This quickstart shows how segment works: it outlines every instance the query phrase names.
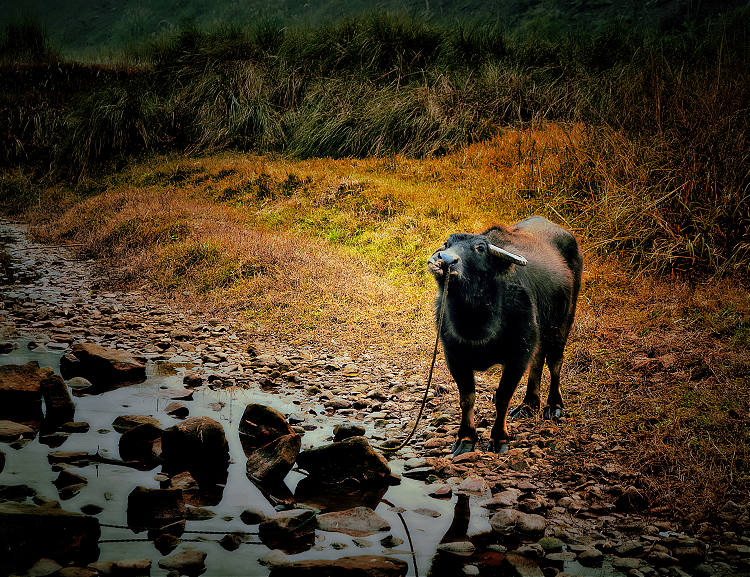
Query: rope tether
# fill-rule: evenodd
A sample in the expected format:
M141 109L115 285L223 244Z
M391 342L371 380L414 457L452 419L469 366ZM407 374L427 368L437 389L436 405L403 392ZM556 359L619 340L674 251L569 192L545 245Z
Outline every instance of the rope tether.
M395 452L401 449L407 445L413 436L416 430L424 411L433 375L434 368L437 356L447 297L449 282L451 275L450 271L446 271L445 283L441 300L436 337L434 345L431 363L423 397L417 418L411 431L404 441L395 447L390 447L382 445L376 445L375 448L385 452Z

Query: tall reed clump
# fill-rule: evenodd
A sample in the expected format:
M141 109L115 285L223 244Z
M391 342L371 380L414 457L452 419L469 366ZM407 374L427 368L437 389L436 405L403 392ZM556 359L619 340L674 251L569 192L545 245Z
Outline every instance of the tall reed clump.
M589 137L570 144L553 192L587 204L587 214L568 214L580 231L603 249L630 255L634 263L667 270L699 267L709 271L747 273L750 262L750 224L748 214L748 80L750 9L745 8L703 27L655 35L614 24L595 31L551 38L509 33L494 27L443 27L413 18L380 14L309 28L288 29L267 21L250 30L223 29L208 33L188 28L131 51L128 57L140 63L104 84L91 79L90 90L48 93L49 106L19 120L11 114L3 122L9 136L0 157L9 166L21 162L30 148L35 133L48 135L47 162L77 175L133 154L175 151L193 153L228 149L283 152L302 157L389 156L399 154L417 157L442 154L484 139L509 126L524 127L542 122L585 123ZM12 111L22 107L28 91L1 97ZM34 132L28 126L53 127ZM49 125L44 114L59 120Z

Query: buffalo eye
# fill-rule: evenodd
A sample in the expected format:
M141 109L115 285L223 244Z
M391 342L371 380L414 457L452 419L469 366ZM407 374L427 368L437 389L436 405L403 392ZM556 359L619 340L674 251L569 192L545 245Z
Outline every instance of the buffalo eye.
M480 253L484 253L485 251L486 250L484 245L480 244L474 247L477 252Z

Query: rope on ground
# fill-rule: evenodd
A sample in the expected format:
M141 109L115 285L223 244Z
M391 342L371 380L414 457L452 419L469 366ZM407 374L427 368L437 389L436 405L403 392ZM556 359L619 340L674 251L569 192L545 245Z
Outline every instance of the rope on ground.
M415 433L424 411L426 404L433 376L434 368L438 352L440 337L443 321L450 277L451 273L446 271L445 283L441 300L437 330L433 351L431 363L423 397L420 407L419 413L412 429L407 438L395 447L380 445L374 447L384 452L394 452L398 451L407 445Z

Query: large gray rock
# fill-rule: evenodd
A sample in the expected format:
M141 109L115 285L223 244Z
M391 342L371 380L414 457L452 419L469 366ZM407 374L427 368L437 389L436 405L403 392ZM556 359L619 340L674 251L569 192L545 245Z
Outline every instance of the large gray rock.
M274 483L282 481L294 465L301 447L301 436L293 433L278 438L266 445L249 454L246 466L246 473L251 480L264 484Z
M79 343L72 346L72 351L61 358L60 369L63 377L67 379L78 376L84 377L100 388L107 388L122 384L143 382L146 378L145 365L134 358L132 354L122 350L106 348L93 343Z
M369 507L357 507L347 510L321 514L317 518L317 524L319 529L326 531L341 532L355 537L368 536L380 532L390 530L390 526L386 520Z
M11 502L0 503L0 574L9 574L17 570L25 569L41 558L52 559L63 564L78 562L87 563L96 560L98 553L98 541L100 534L99 522L96 518L66 511L60 508L57 503L49 503L42 506Z
M31 421L38 423L42 417L42 403L41 384L45 376L40 369L38 363L34 361L23 365L8 365L0 366L0 419L8 419L17 422L27 423Z
M151 468L159 462L161 457L161 440L163 431L157 426L150 423L145 423L125 431L120 438L118 445L120 456L123 461L140 463L147 468Z
M335 484L350 480L354 480L362 484L388 484L391 472L386 460L370 446L364 437L359 436L301 452L298 457L297 462L300 468L305 469L314 478L329 484Z
M399 559L375 555L360 555L358 556L349 556L331 560L304 560L273 566L269 577L318 577L322 576L331 577L404 577L408 570L408 563Z

